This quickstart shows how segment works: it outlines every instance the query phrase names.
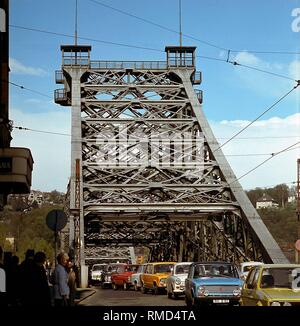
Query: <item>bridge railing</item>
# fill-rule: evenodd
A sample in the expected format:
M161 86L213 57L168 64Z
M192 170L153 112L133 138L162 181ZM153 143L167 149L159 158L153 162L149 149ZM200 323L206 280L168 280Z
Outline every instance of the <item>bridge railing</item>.
M163 70L167 69L167 63L164 61L91 61L89 66L93 69L146 69Z

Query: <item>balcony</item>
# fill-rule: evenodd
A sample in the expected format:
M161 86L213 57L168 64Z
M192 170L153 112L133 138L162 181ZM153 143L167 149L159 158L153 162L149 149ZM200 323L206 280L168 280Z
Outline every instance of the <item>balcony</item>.
M201 90L197 90L196 88L195 92L200 104L204 103L203 102L203 91Z
M65 79L63 73L63 71L61 70L56 70L55 73L55 78L56 84L64 84Z
M56 89L54 93L54 100L56 104L59 104L63 106L67 106L71 104L71 102L67 92L65 89Z
M192 83L193 85L197 85L201 84L202 80L202 75L201 71L195 71L193 75L192 76Z

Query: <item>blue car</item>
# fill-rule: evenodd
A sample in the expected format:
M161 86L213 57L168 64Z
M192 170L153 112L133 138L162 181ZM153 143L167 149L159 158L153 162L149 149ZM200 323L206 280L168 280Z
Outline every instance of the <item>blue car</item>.
M191 264L187 278L185 281L185 299L187 306L194 306L202 304L222 304L239 305L239 303L243 282L239 277L238 271L234 264L225 262L199 262Z

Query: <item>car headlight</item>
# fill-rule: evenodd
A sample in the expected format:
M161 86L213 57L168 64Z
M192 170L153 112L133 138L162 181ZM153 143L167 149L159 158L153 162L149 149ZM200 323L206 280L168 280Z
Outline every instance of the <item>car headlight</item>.
M205 287L201 286L199 286L198 289L198 296L204 296L205 291Z
M283 306L291 306L293 305L289 302L285 302L284 301Z
M180 285L181 283L181 281L178 277L177 279L176 277L175 284Z
M238 296L241 295L242 287L237 287L234 291L233 289L233 294L234 296Z
M281 304L279 302L275 301L271 303L271 306L281 306Z

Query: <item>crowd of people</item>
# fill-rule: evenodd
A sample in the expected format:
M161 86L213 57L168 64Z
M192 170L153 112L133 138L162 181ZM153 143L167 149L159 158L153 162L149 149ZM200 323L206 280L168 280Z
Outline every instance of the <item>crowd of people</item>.
M19 264L19 258L10 252L4 252L0 246L0 305L15 306L73 306L75 299L77 279L77 271L69 256L65 253L60 253L56 258L57 262L54 268L47 266L46 256L44 252L36 252L31 249L27 250L24 261Z

